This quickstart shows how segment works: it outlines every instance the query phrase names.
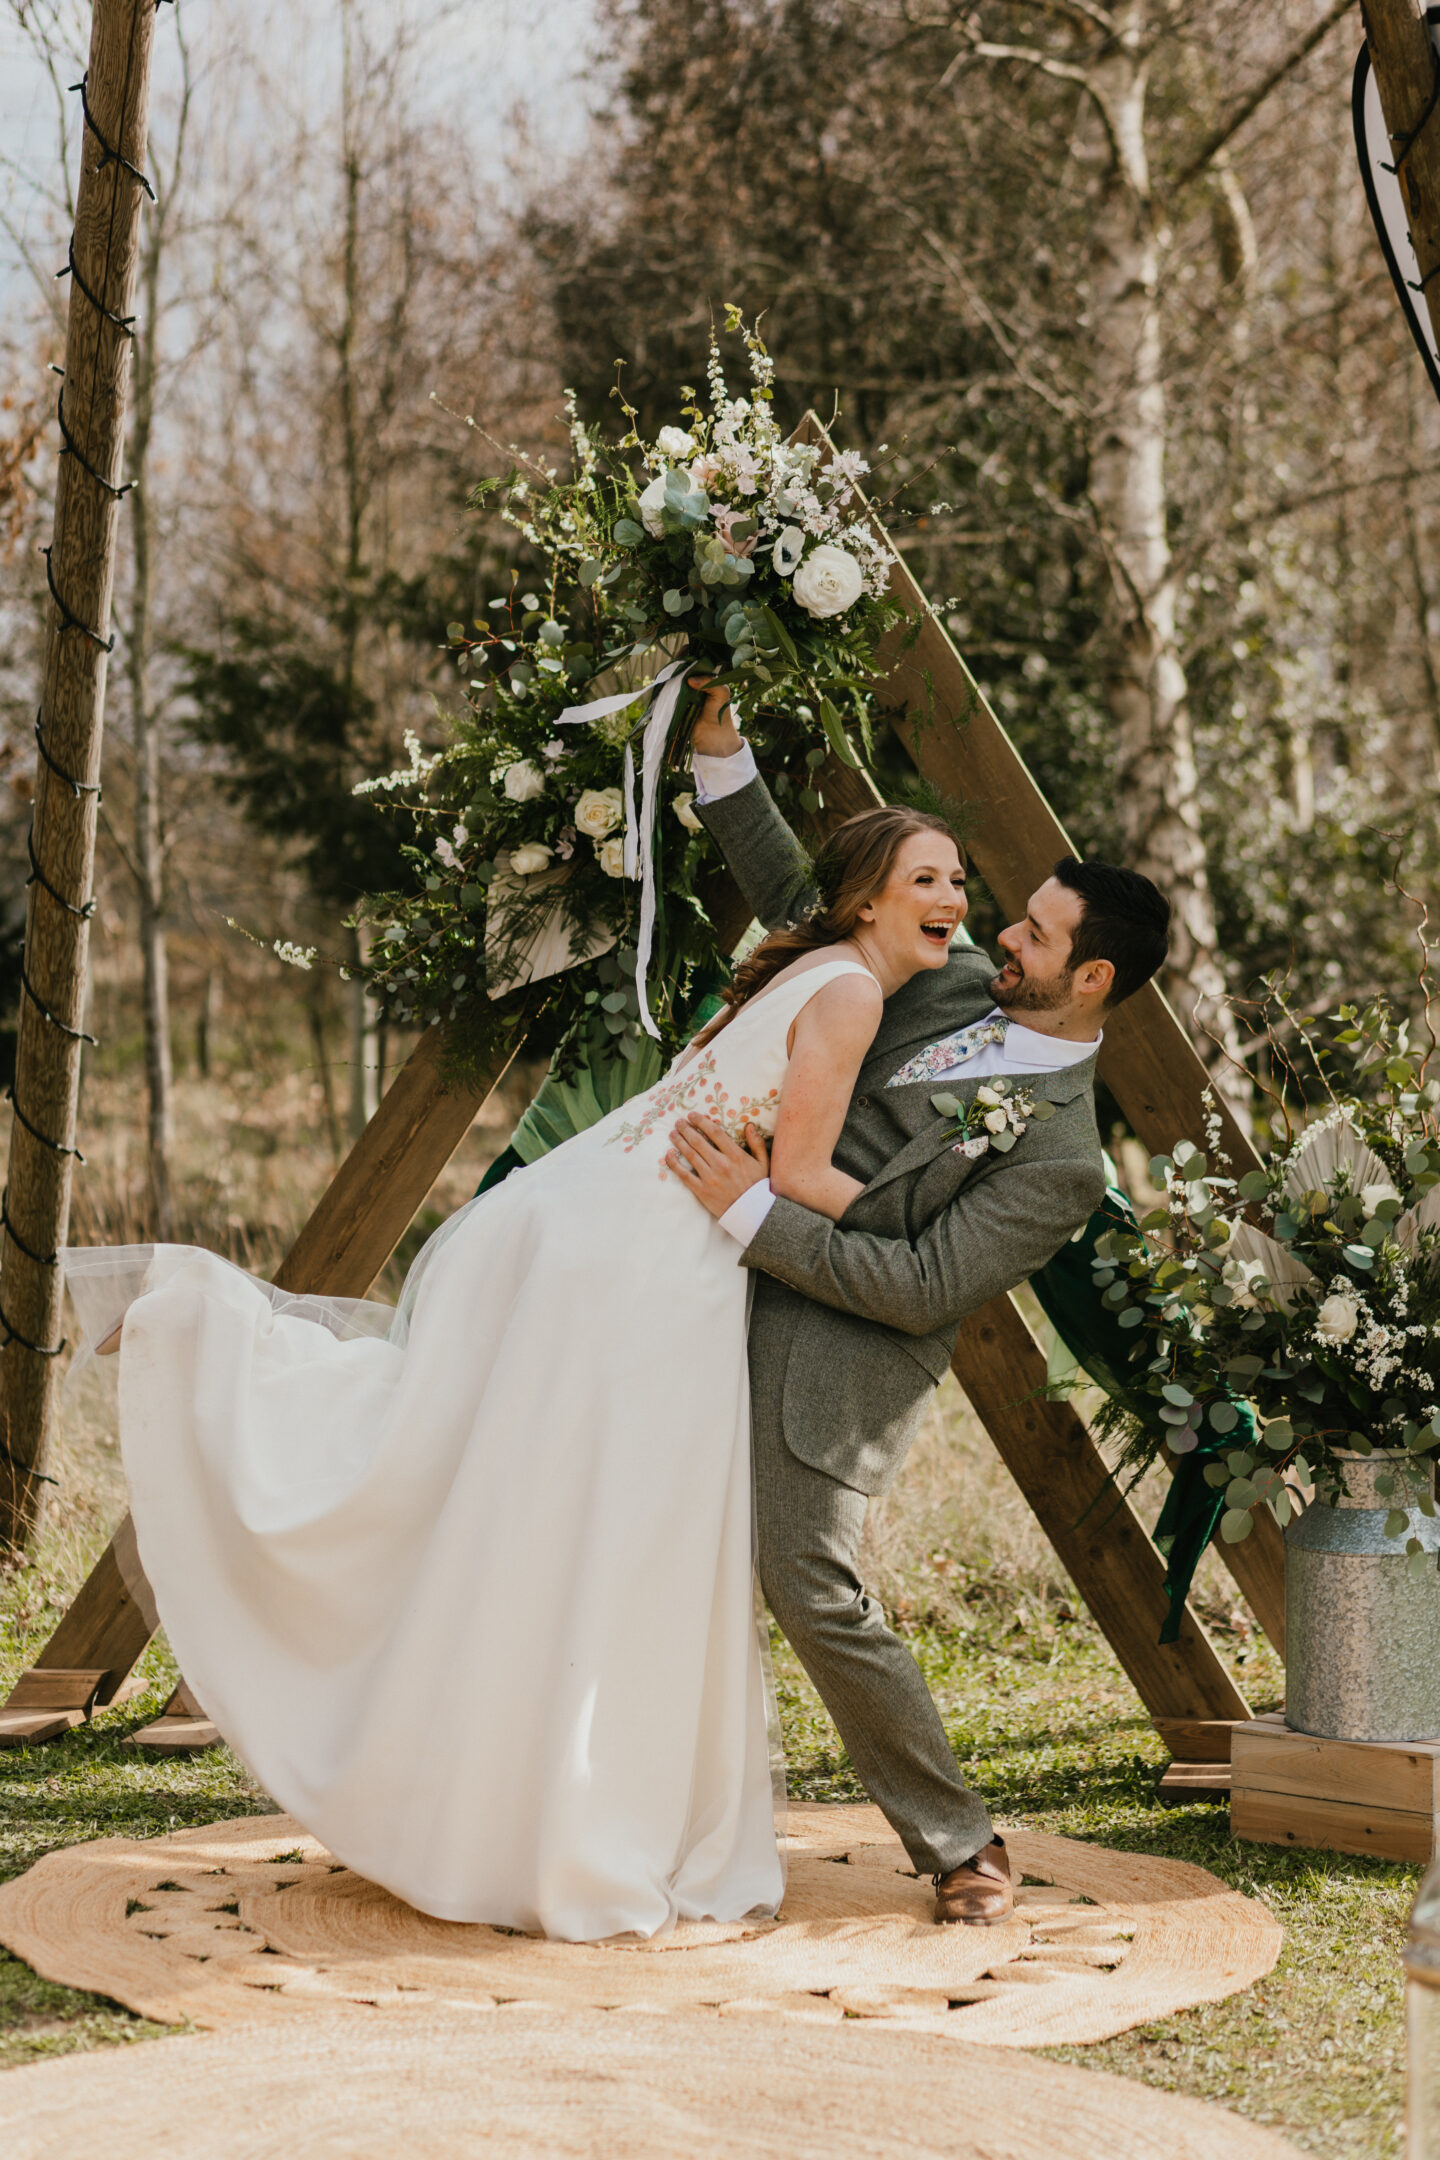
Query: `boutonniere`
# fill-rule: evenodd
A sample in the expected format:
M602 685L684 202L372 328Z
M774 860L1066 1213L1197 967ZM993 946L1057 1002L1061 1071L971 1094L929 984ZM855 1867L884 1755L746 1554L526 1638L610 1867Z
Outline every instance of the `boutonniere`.
M931 1095L932 1106L944 1117L957 1119L954 1151L972 1161L991 1149L1005 1154L1012 1149L1031 1121L1044 1122L1055 1114L1055 1106L1044 1097L1038 1099L1003 1076L982 1084L970 1106L948 1093ZM972 1123L981 1128L972 1133Z

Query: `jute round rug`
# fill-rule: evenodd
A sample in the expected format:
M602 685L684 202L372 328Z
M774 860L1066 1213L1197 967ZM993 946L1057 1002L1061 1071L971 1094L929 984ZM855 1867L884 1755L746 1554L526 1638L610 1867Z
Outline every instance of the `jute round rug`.
M920 1880L877 1808L799 1804L790 1809L788 1891L778 1920L682 1926L663 1942L568 1945L428 1918L340 1866L288 1817L247 1817L150 1841L104 1840L58 1851L0 1890L0 1942L47 1978L106 1995L162 2023L292 2025L311 2017L401 2015L421 2004L436 2012L523 2004L555 2012L611 2011L689 2013L685 2020L768 2018L815 2025L874 2019L913 2032L1013 2048L1090 2042L1247 1987L1273 1967L1283 1936L1269 1911L1197 1867L1019 1830L1005 1833L1023 1881L1015 1919L995 1929L933 1926L930 1883Z
M1117 2160L1299 2160L1294 2146L1226 2111L1102 2074L868 2025L820 2030L751 2018L722 2022L583 2011L567 2017L529 2007L485 2013L430 2006L389 2018L319 2014L282 2035L257 2025L46 2062L0 2076L0 2151L21 2160L153 2160L466 2160L497 2153L515 2160L678 2160L836 2160Z

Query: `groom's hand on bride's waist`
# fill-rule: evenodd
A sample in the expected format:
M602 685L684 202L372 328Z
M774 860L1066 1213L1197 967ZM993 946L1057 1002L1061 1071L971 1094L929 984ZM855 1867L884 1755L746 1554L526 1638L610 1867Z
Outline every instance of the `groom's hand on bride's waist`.
M671 1130L672 1147L665 1157L666 1163L714 1218L722 1217L746 1191L769 1176L769 1142L754 1124L746 1126L746 1144L743 1148L727 1131L706 1118L688 1115Z

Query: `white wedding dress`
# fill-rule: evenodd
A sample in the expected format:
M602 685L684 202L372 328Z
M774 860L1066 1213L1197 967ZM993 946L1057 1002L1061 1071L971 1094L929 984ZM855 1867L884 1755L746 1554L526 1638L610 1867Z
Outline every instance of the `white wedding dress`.
M663 1164L675 1117L697 1109L739 1133L747 1119L773 1131L792 1021L822 985L857 964L835 960L770 989L648 1092L464 1208L427 1243L397 1308L287 1296L204 1250L179 1246L67 1253L67 1274L88 1339L99 1341L128 1302L119 1365L120 1430L141 1559L177 1660L199 1699L267 1791L345 1863L428 1913L579 1940L658 1932L678 1918L732 1919L777 1907L781 1894L764 1668L753 1595L745 1290L736 1246Z

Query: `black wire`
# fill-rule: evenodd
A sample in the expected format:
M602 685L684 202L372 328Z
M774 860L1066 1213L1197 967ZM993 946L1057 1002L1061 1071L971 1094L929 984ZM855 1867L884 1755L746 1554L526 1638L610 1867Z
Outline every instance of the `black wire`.
M86 1159L78 1147L63 1145L39 1130L29 1119L21 1107L12 1084L5 1089L4 1093L11 1103L14 1114L32 1137L58 1154L72 1156L83 1165Z
M110 482L94 468L76 443L66 422L63 409L63 382L57 400L57 415L64 442L60 455L71 454L86 472L112 499L119 500L134 487L134 482L115 485Z
M88 70L79 83L69 86L71 92L79 91L84 121L101 146L103 155L94 170L98 174L110 162L118 164L138 182L152 202L156 199L154 190L145 174L121 153L110 145L97 126L89 107L87 94Z
M21 1237L8 1214L8 1184L0 1189L0 1220L9 1238L39 1267L54 1268L60 1262L58 1249L45 1256L40 1255Z
M33 817L27 837L27 849L31 866L31 875L26 881L27 886L36 882L66 911L83 920L88 920L94 915L97 903L93 898L80 906L71 903L51 884L41 868L34 849Z
M64 1337L56 1346L48 1347L35 1344L13 1326L4 1310L3 1304L0 1304L0 1326L4 1331L6 1343L14 1340L41 1357L55 1357L60 1355L66 1346ZM17 1460L6 1450L7 1457L13 1464ZM16 1465L23 1469L24 1465Z
M4 1443L0 1441L0 1454L11 1466L13 1471L24 1477L32 1478L58 1487L59 1480L22 1463L15 1457ZM10 1339L24 1342L24 1338L17 1336L11 1332ZM38 1354L45 1355L59 1354L41 1350Z
M71 788L73 794L78 798L87 793L93 793L99 800L101 793L100 783L85 783L77 781L56 762L49 752L44 739L42 709L36 711L35 732L38 747L46 765Z
M128 338L133 339L135 335L133 327L134 317L123 317L111 309L93 293L75 263L73 233L69 244L67 265L54 275L57 280L68 275L72 276L76 284L98 314L120 330Z
M97 1038L60 1020L47 1006L32 986L22 960L20 972L22 987L31 1000L47 1021L71 1039L97 1045Z
M61 629L62 635L67 629L76 628L100 650L108 653L114 650L115 638L113 634L108 640L102 638L71 610L55 584L52 562L52 547L48 546L39 550L45 557L47 565L47 585L62 615Z

